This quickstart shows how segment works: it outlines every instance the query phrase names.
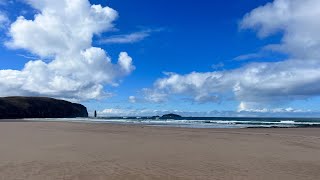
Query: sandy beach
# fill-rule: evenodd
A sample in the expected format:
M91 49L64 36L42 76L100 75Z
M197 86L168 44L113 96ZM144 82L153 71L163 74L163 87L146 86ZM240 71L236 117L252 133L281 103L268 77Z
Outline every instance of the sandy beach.
M125 180L160 179L176 179L191 180L195 179L226 180L234 179L249 180L268 180L272 179L287 180L315 180L320 178L320 129L313 128L307 129L192 129L120 125L52 122L0 122L0 180L7 180L19 179L28 180L48 180L55 179L67 180L76 179L83 180L108 179Z

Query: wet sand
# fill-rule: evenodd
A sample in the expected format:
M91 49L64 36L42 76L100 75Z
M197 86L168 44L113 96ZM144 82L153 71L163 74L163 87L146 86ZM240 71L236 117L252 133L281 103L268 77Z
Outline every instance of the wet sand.
M315 128L303 129L192 129L120 125L52 122L0 122L0 180L18 179L29 180L49 180L54 179L69 180L100 180L110 179L121 180L177 179L190 180L196 179L225 180L268 180L272 179L287 180L315 180L320 178L320 129Z

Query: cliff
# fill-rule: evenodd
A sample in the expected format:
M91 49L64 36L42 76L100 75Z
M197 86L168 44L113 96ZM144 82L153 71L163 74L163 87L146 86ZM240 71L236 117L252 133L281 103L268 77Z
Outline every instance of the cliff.
M32 118L63 118L84 117L88 117L88 113L86 107L80 104L72 103L67 101L44 97L4 97L0 99L0 119L9 119Z

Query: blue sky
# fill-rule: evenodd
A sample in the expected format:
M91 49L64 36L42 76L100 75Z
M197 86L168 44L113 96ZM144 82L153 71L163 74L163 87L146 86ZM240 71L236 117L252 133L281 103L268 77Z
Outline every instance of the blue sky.
M152 115L167 112L174 112L191 115L216 115L247 116L253 115L282 116L313 115L318 113L320 89L319 85L320 77L317 73L320 68L318 64L320 42L318 31L320 27L314 18L319 14L320 4L315 0L308 0L304 2L293 0L257 0L253 1L221 0L176 1L118 0L84 0L74 1L58 0L54 3L49 1L23 0L0 1L0 30L1 34L0 61L0 96L18 95L49 96L84 103L91 113L95 109L105 115ZM64 7L75 8L70 10Z

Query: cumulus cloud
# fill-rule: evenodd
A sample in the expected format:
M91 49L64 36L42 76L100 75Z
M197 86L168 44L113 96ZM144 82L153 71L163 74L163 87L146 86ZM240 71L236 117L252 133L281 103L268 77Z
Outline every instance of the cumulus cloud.
M123 72L128 73L129 73L135 69L135 66L132 65L132 58L125 52L121 52L119 56L119 60L118 62L120 66L123 71Z
M182 75L174 73L168 74L166 78L159 79L155 82L154 87L155 91L162 94L162 97L168 97L165 95L174 94L182 94L193 97L194 101L202 102L207 101L216 102L219 100L226 100L232 96L242 103L246 103L249 107L276 102L282 102L290 100L301 99L320 95L320 65L315 61L306 62L301 60L287 60L282 62L272 63L253 63L241 68L232 70L201 73L194 72L189 74ZM157 98L157 101L165 100Z
M266 37L278 32L282 33L283 37L280 44L268 46L288 54L289 58L279 62L251 63L237 69L222 71L204 72L194 72L187 74L167 73L165 77L157 80L154 84L153 92L161 93L165 97L174 94L182 94L188 97L192 97L196 101L204 101L212 99L211 102L215 102L219 97L223 100L231 98L235 99L239 101L239 110L254 109L258 107L277 102L286 102L291 100L311 98L320 95L320 65L319 61L320 51L320 25L317 19L320 14L320 1L316 0L277 0L253 10L244 17L241 23L241 28L250 28L255 29L260 37ZM147 98L151 94L146 94Z
M41 95L80 100L93 99L104 97L110 95L103 90L105 85L116 85L117 79L129 74L135 69L132 63L132 58L125 52L121 52L117 63L113 63L106 51L98 47L92 47L92 37L113 28L113 21L117 18L118 13L109 7L103 7L100 5L91 5L88 0L77 0L73 1L63 0L45 0L41 1L35 0L27 0L27 3L39 11L32 19L27 19L22 16L18 17L16 21L12 23L8 33L11 39L6 42L6 46L13 49L23 49L39 57L39 60L31 61L25 64L23 70L0 70L0 93L2 96L11 95ZM47 63L41 60L43 58L51 60Z
M280 44L268 46L273 50L277 50L288 53L291 57L304 59L307 58L320 58L320 39L319 35L320 25L317 20L320 15L320 1L316 0L275 0L275 1L255 9L249 13L245 15L240 25L241 28L245 29L250 28L256 30L260 37L265 37L279 32L284 34Z

